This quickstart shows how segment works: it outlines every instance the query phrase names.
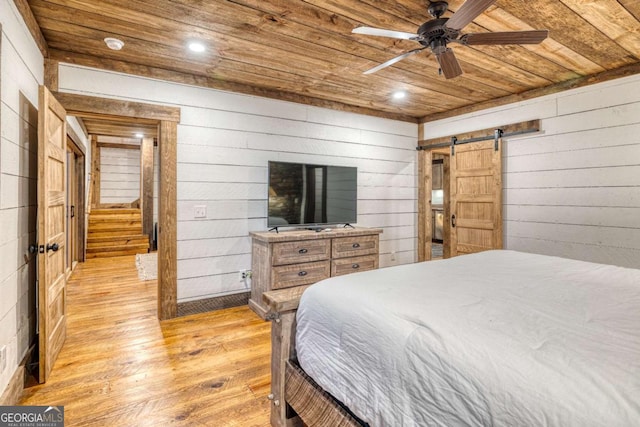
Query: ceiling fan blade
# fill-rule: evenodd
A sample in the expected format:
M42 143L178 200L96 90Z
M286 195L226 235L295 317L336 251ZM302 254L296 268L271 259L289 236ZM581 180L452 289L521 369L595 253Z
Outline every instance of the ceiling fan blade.
M363 74L371 74L396 63L427 48L425 47L421 48L418 48L398 56L387 61L375 67L363 72Z
M472 33L464 35L460 39L461 43L467 45L485 45L508 44L536 44L540 43L548 37L548 30L533 30L529 31L506 32L486 33Z
M383 37L387 37L392 38L410 40L419 40L420 38L417 34L397 31L391 30L381 29L369 27L358 27L354 29L353 28L352 33Z
M452 49L448 48L447 47L446 51L440 54L435 54L441 69L446 79L450 79L458 76L462 74L463 72L457 59Z
M497 0L467 0L453 15L446 23L445 27L455 30L460 30L475 19L479 15Z

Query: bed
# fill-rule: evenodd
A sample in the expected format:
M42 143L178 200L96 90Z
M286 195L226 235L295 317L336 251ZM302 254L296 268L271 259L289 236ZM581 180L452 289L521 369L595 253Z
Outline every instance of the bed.
M440 261L412 264L334 278L312 285L301 294L297 289L264 297L271 307L273 348L272 370L273 426L300 424L296 411L308 425L435 426L512 426L516 425L579 426L640 426L640 270L511 251L489 251Z

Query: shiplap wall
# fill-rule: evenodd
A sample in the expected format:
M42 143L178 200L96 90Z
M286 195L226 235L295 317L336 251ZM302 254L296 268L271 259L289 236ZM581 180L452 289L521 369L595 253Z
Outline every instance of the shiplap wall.
M4 392L9 381L16 371L30 344L35 338L35 256L25 261L29 244L35 242L37 195L37 122L38 86L43 81L43 57L31 37L12 1L0 1L0 22L2 29L0 68L0 135L0 348L6 348L7 360L5 369L0 372L0 395Z
M140 198L140 150L102 147L100 150L100 203L130 203Z
M437 137L532 119L541 119L541 133L507 140L504 145L503 172L504 194L504 231L506 248L624 266L640 268L640 76L633 76L493 109L425 124L425 138Z
M249 231L266 230L267 190L267 161L274 160L358 167L358 225L385 228L381 238L381 266L414 262L416 258L416 181L415 148L417 141L417 125L296 104L164 82L65 64L60 64L60 91L171 105L181 107L181 121L178 127L178 193L178 300L185 301L244 291L249 285L239 280L237 271L251 267ZM208 218L194 219L194 208L197 204L206 206Z

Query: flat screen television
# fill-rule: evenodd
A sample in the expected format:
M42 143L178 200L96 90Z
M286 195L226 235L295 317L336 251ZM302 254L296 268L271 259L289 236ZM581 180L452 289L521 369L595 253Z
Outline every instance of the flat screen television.
M357 168L336 166L269 161L268 166L268 227L319 227L323 225L352 224L357 222Z

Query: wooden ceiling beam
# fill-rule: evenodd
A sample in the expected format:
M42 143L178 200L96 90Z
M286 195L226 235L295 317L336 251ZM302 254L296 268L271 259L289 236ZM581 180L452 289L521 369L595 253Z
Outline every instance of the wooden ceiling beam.
M113 99L109 99L59 92L55 92L54 96L64 107L69 115L76 115L87 118L86 111L92 111L100 115L109 116L120 116L151 119L161 121L180 122L180 109L176 107L170 107L166 106Z
M141 125L145 127L157 126L158 123L158 119L152 119L136 117L118 116L108 115L96 113L83 112L82 114L78 116L84 119L88 122L97 120L105 122L106 121L120 124L135 125Z
M62 62L108 70L184 84L186 84L263 97L342 111L402 121L417 123L417 118L406 114L386 112L370 108L356 106L293 93L262 88L180 72L119 61L51 49L51 56Z
M97 147L106 148L126 149L131 150L140 150L140 145L118 143L98 142Z
M591 85L633 75L640 73L640 63L636 63L588 76L586 76L536 89L531 90L518 94L511 95L504 97L440 113L429 115L421 118L419 123L425 123L465 114L471 113L487 109L519 102L572 89Z
M36 44L44 57L47 58L49 55L47 42L44 37L39 26L31 8L29 5L27 0L14 0L14 3L23 19Z

